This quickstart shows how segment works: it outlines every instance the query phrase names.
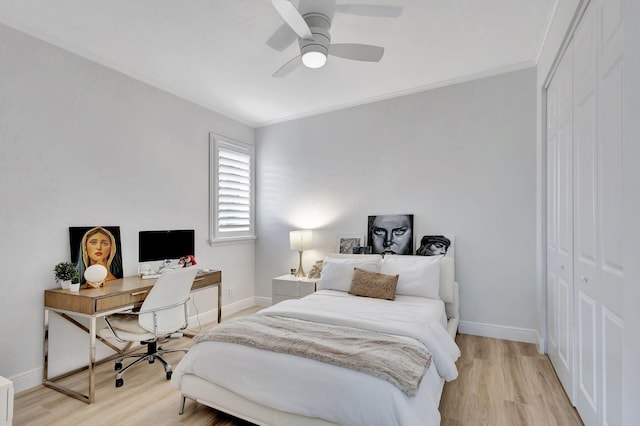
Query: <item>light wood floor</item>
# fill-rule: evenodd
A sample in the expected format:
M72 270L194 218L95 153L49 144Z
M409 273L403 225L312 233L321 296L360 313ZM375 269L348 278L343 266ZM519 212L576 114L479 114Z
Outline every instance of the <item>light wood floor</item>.
M534 345L459 334L456 340L463 354L457 364L460 373L458 379L445 385L440 406L443 426L474 425L545 425L583 425L563 391L547 357L537 353ZM188 400L184 415L178 415L180 395L167 381L161 364L144 364L133 368L124 375L124 387L115 389L113 363L107 362L96 369L96 403L89 405L42 386L16 395L14 405L14 425L89 425L93 426L106 425L191 425L246 426L250 424ZM171 347L189 347L191 343L189 337L169 342ZM167 360L175 366L182 356L181 352L167 355ZM85 378L73 376L68 381L81 382ZM239 314L251 313L251 309Z
M547 356L538 354L536 345L467 335L458 335L456 341L463 354L456 364L460 373L457 379L445 385L440 405L443 426L480 425L502 426L523 425L557 426L583 425L582 421L566 395Z

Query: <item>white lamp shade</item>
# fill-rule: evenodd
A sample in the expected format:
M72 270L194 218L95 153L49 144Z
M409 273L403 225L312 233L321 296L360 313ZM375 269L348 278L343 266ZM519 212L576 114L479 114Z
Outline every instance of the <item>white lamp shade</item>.
M99 283L105 279L107 275L107 270L104 266L100 265L91 265L86 269L84 273L84 277L87 282L95 283Z
M312 248L312 230L299 230L297 231L290 231L290 246L291 250L299 251L303 251Z

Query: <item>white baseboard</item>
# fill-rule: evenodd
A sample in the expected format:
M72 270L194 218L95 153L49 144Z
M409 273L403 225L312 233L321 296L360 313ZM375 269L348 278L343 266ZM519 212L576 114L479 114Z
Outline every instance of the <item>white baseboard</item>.
M43 372L42 368L37 368L14 376L9 378L13 383L15 393L30 389L37 386L41 385L43 380Z
M487 324L464 321L460 321L458 330L462 334L466 334L515 341L529 343L539 344L538 334L536 330L513 327L509 327L500 325Z
M256 306L255 297L251 297L229 304L222 306L222 317L223 319L227 316L252 307Z
M49 377L54 377L77 368L84 365L88 365L88 352L73 354L70 356L66 355L64 360L53 363L49 362ZM43 368L41 367L17 375L10 378L14 385L14 392L17 393L41 385L43 381ZM115 354L113 350L97 341L96 350L96 359L101 360Z
M257 296L253 299L255 299L255 305L257 306L264 307L268 307L272 305L272 298L268 297L259 297Z
M536 329L537 344L538 348L538 352L541 354L545 354L546 352L546 341L544 337L540 335L538 331Z

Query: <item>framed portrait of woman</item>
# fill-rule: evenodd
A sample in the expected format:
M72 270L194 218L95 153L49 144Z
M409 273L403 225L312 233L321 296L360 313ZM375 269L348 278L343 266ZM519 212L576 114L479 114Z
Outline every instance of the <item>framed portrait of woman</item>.
M84 271L90 266L97 264L103 265L107 270L107 275L106 280L111 280L122 278L123 274L120 231L119 226L90 226L86 227L69 227L71 262L77 266L82 283L85 282L84 275Z

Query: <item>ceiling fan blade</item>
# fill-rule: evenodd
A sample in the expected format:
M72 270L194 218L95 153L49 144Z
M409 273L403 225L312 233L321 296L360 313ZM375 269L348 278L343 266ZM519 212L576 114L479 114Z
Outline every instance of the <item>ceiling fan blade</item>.
M297 36L287 24L283 24L277 29L267 41L266 44L273 49L279 51L283 51L293 43L297 40Z
M377 5L359 4L340 4L336 6L336 12L360 16L379 17L398 17L402 14L403 8L399 6Z
M362 44L346 43L339 43L337 44L331 44L329 48L329 54L335 56L353 60L375 62L380 61L384 53L384 48L382 47Z
M294 70L301 64L301 60L300 55L298 55L286 63L271 76L277 78L284 77L291 73Z
M309 27L304 19L290 1L286 0L272 0L272 3L285 22L297 33L299 37L309 40L313 40L313 36Z

